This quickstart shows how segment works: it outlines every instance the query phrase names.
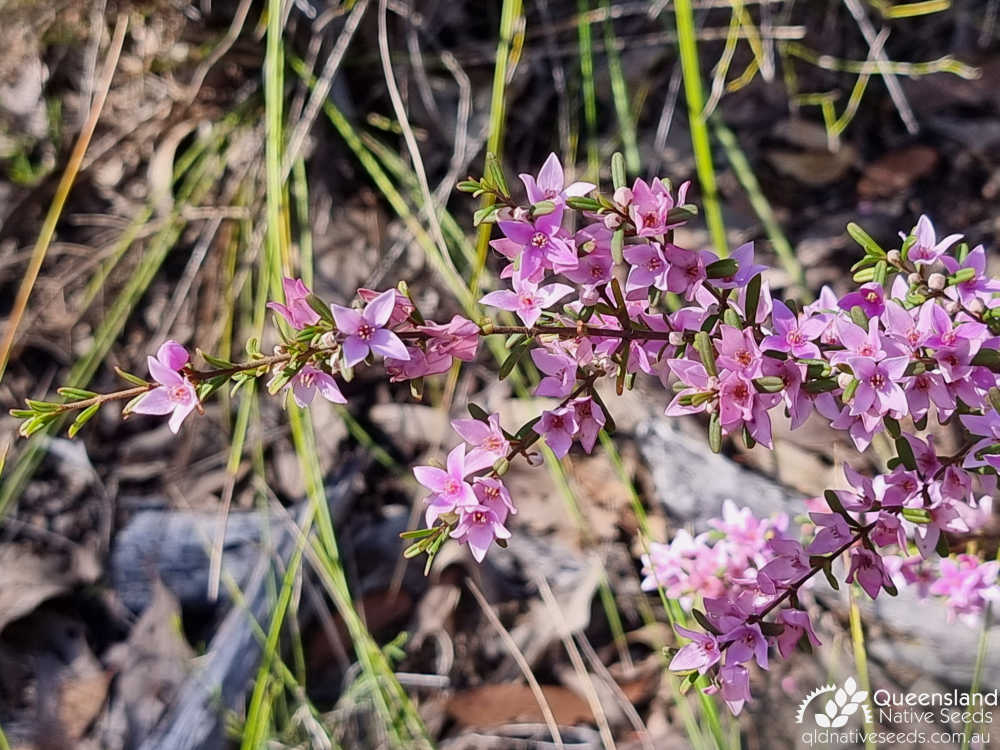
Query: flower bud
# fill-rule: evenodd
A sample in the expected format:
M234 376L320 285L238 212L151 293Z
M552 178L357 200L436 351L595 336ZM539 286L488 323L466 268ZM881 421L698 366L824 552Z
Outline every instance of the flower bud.
M895 266L900 264L902 259L900 251L896 249L893 249L887 252L886 258L887 262L891 265Z
M921 284L923 280L920 274L916 272L912 272L907 276L907 281L910 286L915 286Z
M613 231L618 229L621 225L623 221L620 215L613 213L608 213L603 216L603 222L605 227L609 230Z
M631 189L625 187L621 187L616 189L613 195L613 201L623 207L629 206L633 199L633 195Z
M837 381L839 386L843 389L848 388L850 384L853 379L853 375L846 373L840 373L837 377Z
M530 214L529 210L523 207L517 207L513 209L513 213L512 217L514 221L520 221L522 222L530 220Z
M927 284L930 289L934 291L942 291L947 284L947 279L943 274L935 272L930 275L927 280Z
M685 337L683 331L671 331L669 334L669 343L674 346L682 346L685 342Z
M952 316L957 315L961 311L962 307L960 303L954 300L950 300L943 305L947 313Z
M975 298L967 304L968 310L972 313L978 315L983 313L986 308L984 303L980 298Z

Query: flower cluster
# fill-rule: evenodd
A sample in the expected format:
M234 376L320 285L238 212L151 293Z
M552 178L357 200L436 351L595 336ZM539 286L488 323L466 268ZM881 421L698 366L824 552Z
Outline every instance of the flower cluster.
M445 323L426 320L403 285L382 291L359 289L356 306L329 305L297 279L284 279L282 302L271 302L281 342L267 356L251 341L245 363L202 355L212 369L197 370L180 344L168 341L148 363L151 380L120 371L132 387L108 395L64 387L65 402L30 401L17 411L24 436L48 427L68 412L78 412L71 435L108 401L128 400L124 413L167 414L173 431L216 390L266 376L271 394L286 393L301 407L320 395L332 403L347 403L342 386L379 358L390 382L408 382L415 397L421 395L423 378L475 359L482 336L505 336L508 355L498 370L501 378L530 362L540 375L534 395L553 400L536 418L508 431L496 415L469 404L470 417L451 422L462 442L449 452L445 466L417 466L413 474L426 491L426 527L407 532L407 556L434 555L446 539L460 540L480 562L494 543L504 547L511 535L505 524L516 508L502 477L518 456L535 465L540 440L560 459L577 445L587 453L615 425L598 387L607 380L619 395L643 374L661 383L668 416L702 415L713 451L727 438L770 447L775 418L797 429L812 415L845 432L860 452L884 432L895 454L875 478L845 467L847 486L809 504L812 536L803 543L789 532L787 518L760 521L730 505L708 535L678 534L669 545L652 545L644 564L644 588L660 588L691 606L704 631L680 630L692 641L679 650L672 667L702 674L735 712L749 697L749 662L766 668L771 645L785 656L802 638L817 642L797 591L821 571L835 585L834 564L844 555L843 581L857 584L873 597L894 592L901 581L946 598L955 616L970 616L996 597L997 566L967 554L949 558L949 540L983 526L1000 467L1000 282L987 276L985 248L970 248L958 234L940 238L926 216L891 249L884 249L855 224L847 229L865 253L852 270L858 287L840 296L828 287L809 305L774 299L750 243L725 256L680 246L675 230L695 215L686 188L657 179L626 184L621 157L612 160L613 192L605 196L592 183L568 182L554 153L536 175L520 175L527 201L515 200L495 159L488 160L486 177L461 182L458 189L487 198L475 221L495 223L501 235L490 243L502 260L501 286L480 299L497 317L476 322L457 315ZM958 451L943 454L928 431L931 419L958 427L964 438Z

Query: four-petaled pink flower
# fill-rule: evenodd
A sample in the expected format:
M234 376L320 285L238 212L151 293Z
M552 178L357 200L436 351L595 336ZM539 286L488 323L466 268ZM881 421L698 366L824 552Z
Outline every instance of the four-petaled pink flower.
M481 331L477 324L461 316L456 315L446 324L428 323L416 329L428 335L426 347L429 354L436 355L448 355L464 361L470 362L475 360Z
M578 427L574 410L569 407L563 407L543 412L541 419L533 426L534 431L543 436L555 455L560 458L564 457L568 452L571 446L573 437Z
M533 326L541 315L542 311L549 308L559 300L572 292L572 288L565 284L553 283L541 287L531 279L521 278L515 273L514 280L514 290L500 290L489 293L480 299L480 303L515 312L528 327Z
M365 359L370 351L392 359L406 361L410 358L409 352L400 339L391 331L384 328L389 319L395 305L396 290L390 289L380 294L367 304L362 312L337 305L332 305L332 310L339 332L347 335L342 344L346 366L352 367Z
M850 567L846 580L849 584L856 581L868 594L872 599L876 599L883 586L891 585L891 579L886 571L881 558L877 553L861 547L857 547L851 550L850 561Z
M176 434L185 418L198 406L199 402L196 390L193 384L180 370L190 360L187 351L175 341L171 340L160 346L156 357L148 356L147 361L150 374L159 386L145 394L131 410L136 413L152 415L171 415L168 424L170 430Z
M346 404L347 400L342 394L334 378L329 374L307 363L296 373L285 387L291 389L294 400L299 407L306 407L312 402L317 391L329 402L339 404Z
M595 189L597 185L587 182L576 182L564 187L565 176L560 161L555 153L550 153L540 170L536 178L529 174L519 174L520 178L525 187L528 200L533 204L548 200L554 201L571 197L583 196Z
M504 526L494 510L484 505L476 505L464 509L460 520L450 536L468 545L473 556L477 562L482 562L488 549L495 539L505 539L510 538L511 534Z
M681 647L670 662L669 669L673 671L683 671L696 670L703 675L710 667L719 662L721 655L719 644L715 636L711 634L687 629L678 625L674 625L677 632L690 639L691 643Z
M285 300L284 304L276 302L267 302L267 307L278 312L283 315L291 326L297 330L316 323L320 320L320 316L309 304L307 299L311 292L301 279L294 279L286 277L282 281Z
M488 422L470 418L453 420L451 424L454 430L473 448L465 458L465 469L468 474L491 466L499 459L505 457L509 449L509 443L499 423L499 414L495 413L488 416Z
M478 506L479 502L471 486L465 479L469 472L466 467L465 444L460 444L451 451L447 458L446 470L431 466L418 466L413 469L414 475L419 483L432 492L425 500L428 505L426 513L428 526L432 526L437 517L443 513L452 512L457 508Z

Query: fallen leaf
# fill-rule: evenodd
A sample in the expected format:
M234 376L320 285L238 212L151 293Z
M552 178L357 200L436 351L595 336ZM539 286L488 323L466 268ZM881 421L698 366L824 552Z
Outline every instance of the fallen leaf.
M541 722L545 719L530 687L521 683L503 683L480 686L456 693L447 703L446 710L455 721L464 726L473 727L495 726L513 722ZM571 725L582 722L593 722L593 716L587 703L572 691L564 687L555 685L542 685L541 689L557 723L563 725Z

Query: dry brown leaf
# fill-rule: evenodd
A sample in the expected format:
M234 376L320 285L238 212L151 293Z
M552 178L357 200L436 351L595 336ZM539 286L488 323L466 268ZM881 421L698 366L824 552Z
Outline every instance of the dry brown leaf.
M64 571L56 557L40 557L25 546L16 544L0 545L0 570L4 571L0 579L0 631L10 623L30 613L43 602L68 590L78 579L72 570Z
M505 683L480 686L462 691L453 696L448 702L446 709L448 713L456 722L469 727L479 727L494 726L512 722L543 722L544 718L533 693L527 685L519 683ZM586 702L572 691L562 686L542 685L541 689L558 724L571 725L582 722L593 722L593 716Z
M858 184L858 193L860 197L869 199L890 197L909 188L913 183L933 170L938 160L938 152L934 149L923 144L892 151L865 167L862 177Z
M798 182L814 187L822 187L833 183L843 178L856 161L857 153L852 147L844 145L837 151L817 150L798 152L776 149L766 151L766 158L779 173L795 178Z

